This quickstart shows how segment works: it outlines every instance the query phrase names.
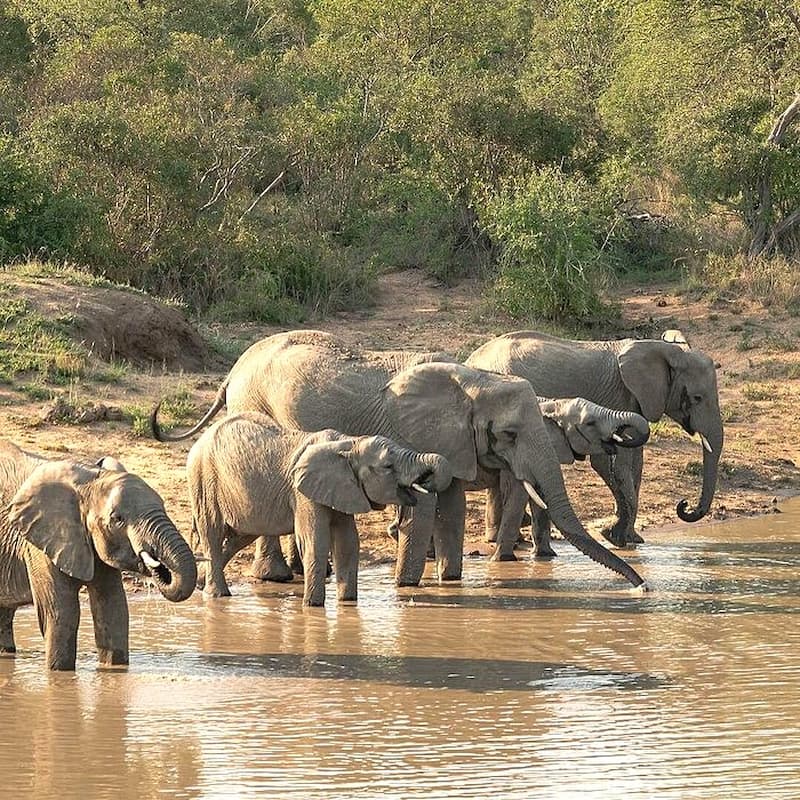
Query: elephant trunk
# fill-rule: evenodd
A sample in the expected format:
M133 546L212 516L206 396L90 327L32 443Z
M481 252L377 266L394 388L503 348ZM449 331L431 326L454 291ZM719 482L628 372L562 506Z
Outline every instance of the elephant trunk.
M685 522L695 522L701 519L708 513L715 494L719 463L724 440L723 432L721 426L719 430L707 437L700 435L703 442L703 484L699 502L695 510L687 510L688 504L687 500L683 499L677 504L676 511L679 518Z
M144 572L149 575L162 595L169 601L178 602L185 600L193 593L197 580L197 567L195 558L190 548L166 514L162 513L148 517L133 539L134 548L144 567Z
M452 468L446 458L436 453L419 453L409 450L402 450L396 457L396 465L398 469L400 481L404 486L413 487L424 492L441 492L448 488L453 478Z
M525 448L521 451L530 454L526 464L512 464L512 470L517 478L536 487L547 505L547 510L551 520L569 542L594 561L616 572L636 587L644 586L644 580L632 567L589 535L575 514L567 496L559 464L549 441L541 436L538 442L531 442L529 448ZM531 495L531 490L526 487Z
M649 422L642 416L633 412L617 412L613 414L616 427L613 437L614 442L621 447L632 448L641 447L648 441L650 434Z

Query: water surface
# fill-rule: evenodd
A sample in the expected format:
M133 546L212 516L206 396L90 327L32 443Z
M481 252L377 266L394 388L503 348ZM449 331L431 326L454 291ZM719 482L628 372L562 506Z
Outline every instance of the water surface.
M234 586L235 597L205 602L198 596L176 606L145 592L131 596L131 667L105 670L96 667L88 609L85 605L76 674L47 674L32 608L17 613L17 659L0 659L0 769L5 797L114 798L341 798L579 797L606 798L797 798L800 794L800 500L763 519L700 526L657 535L629 558L656 589L645 597L629 594L623 584L559 541L557 561L492 564L483 559L467 559L461 585L396 590L388 566L362 571L359 605L303 610L300 586Z

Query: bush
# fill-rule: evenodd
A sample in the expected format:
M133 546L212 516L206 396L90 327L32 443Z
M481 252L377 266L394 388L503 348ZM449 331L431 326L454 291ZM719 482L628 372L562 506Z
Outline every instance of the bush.
M609 271L608 259L598 243L604 233L605 221L593 208L587 183L577 176L567 176L556 168L547 167L534 172L525 180L512 183L487 202L483 216L484 225L500 248L499 273L490 291L497 305L515 318L582 319L596 315L605 309L598 293Z
M0 263L32 254L42 253L58 257L68 256L72 251L87 220L87 208L76 198L67 193L54 191L17 148L10 138L0 136Z
M477 229L474 213L453 199L430 178L424 175L405 172L385 178L375 199L375 208L345 230L343 238L354 247L358 247L380 258L382 268L418 268L445 283L449 283L467 274L478 272L488 258L488 243Z
M241 273L233 275L222 289L225 299L211 306L208 313L210 318L219 320L246 319L265 322L295 324L310 315L317 316L339 310L367 306L374 281L374 270L371 263L355 258L353 254L330 243L328 236L307 232L299 234L282 229L273 229L266 234L251 232L243 235L239 241L244 265Z

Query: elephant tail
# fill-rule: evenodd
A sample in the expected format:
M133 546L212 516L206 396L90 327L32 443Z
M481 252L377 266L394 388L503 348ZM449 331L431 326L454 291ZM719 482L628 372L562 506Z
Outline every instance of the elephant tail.
M150 425L152 433L155 439L161 442L172 442L184 440L194 435L203 429L226 404L227 378L220 387L212 405L202 418L193 426L182 433L170 434L165 433L157 419L158 412L163 401L157 402L150 415Z

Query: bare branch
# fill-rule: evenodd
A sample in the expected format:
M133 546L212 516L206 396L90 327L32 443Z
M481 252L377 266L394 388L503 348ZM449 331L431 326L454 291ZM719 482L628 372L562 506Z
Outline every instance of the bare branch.
M285 167L272 182L256 197L250 205L240 216L237 221L239 225L245 217L252 211L267 193L268 193L279 184L285 175L286 171Z
M767 143L775 145L780 145L781 140L786 131L800 111L800 95L799 93L777 119L767 139Z

